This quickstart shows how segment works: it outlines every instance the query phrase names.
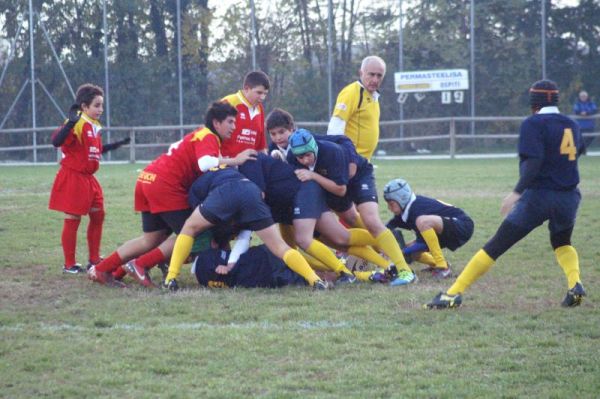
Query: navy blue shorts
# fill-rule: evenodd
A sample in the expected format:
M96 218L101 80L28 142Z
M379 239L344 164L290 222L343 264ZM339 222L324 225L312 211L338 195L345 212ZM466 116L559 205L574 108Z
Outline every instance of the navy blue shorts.
M349 182L347 186L347 191L345 197L338 197L328 192L327 199L327 205L333 210L337 212L343 212L349 209L353 203L357 205L367 202L378 202L377 188L376 187L373 171L373 166L369 163L356 174Z
M447 248L453 251L465 244L473 235L474 227L474 221L469 217L465 215L460 217L442 217L443 223L443 231L438 237L441 248Z
M325 198L325 192L317 182L313 181L302 182L295 196L293 204L279 203L271 207L271 211L275 222L289 225L293 225L293 220L298 219L318 219L322 213L329 210Z
M179 234L185 222L192 212L192 209L186 209L182 210L161 212L159 213L141 212L143 233L148 233L162 230L166 230L169 234L172 232Z
M549 229L552 234L559 233L571 228L575 225L576 215L581 199L581 195L578 189L567 191L560 191L545 189L527 189L515 205L513 209L506 217L506 221L530 231L541 225L547 220L549 220Z
M274 224L271 213L268 206L263 201L260 189L253 183L248 180L243 180L239 181L229 181L212 190L200 206L199 210L203 217L213 224L216 225L232 222L232 221L242 228L256 231L261 230Z

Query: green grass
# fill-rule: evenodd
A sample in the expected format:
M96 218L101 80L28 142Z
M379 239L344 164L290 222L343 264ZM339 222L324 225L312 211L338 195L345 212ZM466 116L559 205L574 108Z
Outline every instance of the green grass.
M600 311L595 299L600 277L598 235L600 226L600 158L584 158L580 161L583 199L573 240L580 256L583 280L589 295L581 308L565 309L558 306L566 291L566 280L551 251L546 227L540 227L501 258L496 266L466 293L464 306L456 311L422 311L421 306L451 282L435 282L423 275L418 284L401 289L367 284L342 288L329 292L312 292L305 288L234 290L225 291L197 289L188 273L182 281L191 289L172 294L133 287L128 290L112 290L80 278L61 275L62 254L60 246L61 214L47 210L48 195L56 167L0 167L0 397L175 397L224 398L261 397L271 398L508 397L597 397L600 390ZM500 223L499 207L502 198L510 191L517 179L517 160L379 161L376 173L380 189L392 177L406 177L416 191L463 207L477 223L472 240L455 253L445 253L458 271L487 240ZM102 250L106 256L121 243L141 233L139 217L132 211L133 187L139 165L104 165L98 174L105 193L107 214ZM80 227L78 260L86 262L85 219ZM382 216L386 221L390 214L382 207Z

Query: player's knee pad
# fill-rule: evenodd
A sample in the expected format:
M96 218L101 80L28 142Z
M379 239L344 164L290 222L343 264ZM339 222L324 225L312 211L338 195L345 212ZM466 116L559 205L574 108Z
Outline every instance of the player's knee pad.
M551 233L550 238L551 244L553 249L556 249L562 246L571 245L571 238L573 230L573 227L570 228L557 233Z
M524 228L516 225L505 220L500 226L495 234L483 247L484 250L494 261L515 244L528 234L530 230Z
M92 212L89 213L90 222L93 223L99 224L103 223L105 216L105 212L102 208L100 210Z

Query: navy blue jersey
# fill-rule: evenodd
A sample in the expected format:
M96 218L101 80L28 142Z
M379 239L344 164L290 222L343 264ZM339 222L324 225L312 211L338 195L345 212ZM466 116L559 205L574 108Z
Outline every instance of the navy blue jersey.
M408 215L406 223L402 219L402 215L397 215L386 224L389 229L400 228L412 230L416 233L416 241L419 243L425 243L423 238L416 225L416 220L419 216L428 215L436 215L441 217L443 221L443 231L438 237L441 248L448 248L454 251L468 241L472 236L474 229L474 224L470 217L461 209L433 198L417 195L415 201L413 201L408 210Z
M213 249L205 251L199 254L195 261L195 272L197 280L201 285L211 287L233 287L237 286L249 288L256 287L273 288L295 284L306 284L303 278L288 268L283 261L274 255L263 245L252 247L245 253L241 255L238 261L231 271L225 275L218 274L214 271L218 265L226 265L229 255L228 251L217 250Z
M322 141L318 143L318 154L314 171L319 174L333 181L339 185L347 185L349 180L348 171L348 166L349 162L345 151L340 145L327 141ZM306 168L298 162L294 154L290 150L287 157L288 163L296 168Z
M263 153L259 153L256 160L249 160L239 167L239 172L257 185L265 194L265 201L269 206L273 206L279 202L289 204L293 204L294 198L300 187L301 182L297 178L294 172L294 167L280 160L271 157Z
M357 165L357 169L360 170L365 167L369 162L368 160L357 153L354 143L345 135L314 135L315 138L318 144L323 141L327 141L332 142L341 146L344 150L350 163L354 163Z
M193 209L205 200L211 190L227 181L243 180L247 178L234 168L222 167L217 168L213 168L208 171L196 179L189 191L188 196L188 202Z
M583 148L583 140L578 126L575 121L566 116L556 113L537 113L527 118L521 125L518 148L522 166L524 158L535 158L543 160L541 168L529 188L536 188L556 190L570 190L575 188L579 182L577 159Z
M467 214L461 209L449 204L444 203L436 199L424 196L417 195L415 201L412 202L408 211L408 217L406 223L402 219L402 215L397 215L387 223L388 228L392 228L397 227L410 230L418 231L416 224L416 220L419 216L426 215L436 215L441 217L458 218Z

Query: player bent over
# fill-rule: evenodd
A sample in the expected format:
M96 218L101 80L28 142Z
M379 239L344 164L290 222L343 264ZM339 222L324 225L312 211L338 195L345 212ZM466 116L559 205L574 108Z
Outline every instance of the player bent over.
M177 238L164 285L171 290L178 290L178 285L176 279L185 260L190 253L194 240L195 235L213 226L232 222L233 220L244 229L256 231L258 235L272 253L283 260L289 268L302 276L314 289L326 289L330 287L328 283L319 278L299 252L288 246L282 238L273 220L268 206L264 203L260 189L236 170L229 168L217 168L199 178L201 184L205 186L206 197L186 221L180 233Z
M220 143L230 137L235 125L236 110L228 103L212 103L205 115L205 127L188 134L181 140L171 145L168 151L160 156L150 164L139 174L135 189L135 210L142 213L143 235L127 242L100 263L88 270L88 276L92 281L111 286L123 286L114 279L112 273L123 264L140 255L152 250L159 252L153 261L157 263L166 259L170 254L171 246L155 249L167 239L172 232L178 233L191 212L188 202L188 191L195 179L211 168L222 163L239 165L255 155L257 151L251 150L242 151L236 158L222 159L220 155ZM144 280L143 271L139 277Z
M347 221L356 221L360 218L362 222L374 239L370 245L375 245L385 253L393 263L385 270L391 280L391 285L405 285L415 282L416 276L406 263L400 248L391 231L384 226L379 216L379 212L375 182L372 165L364 158L356 154L348 153L349 148L326 140L317 142L312 134L304 129L299 129L289 138L290 152L287 159L290 163L296 165L296 174L301 181L315 180L328 193L327 202L330 208L337 212ZM350 177L350 164L355 164L355 173Z
M431 272L432 277L440 279L451 277L452 272L442 252L442 248L448 248L453 251L465 244L473 236L474 224L471 218L461 209L432 198L420 195L415 195L410 186L404 179L394 179L387 183L384 188L383 193L389 209L395 216L386 224L389 229L400 228L413 230L417 236L415 242L403 249L404 256L412 256L419 262L429 265L426 271Z
M431 308L453 308L461 305L464 291L491 268L497 259L515 244L544 222L549 220L550 240L558 263L567 277L568 291L561 305L568 307L578 306L586 294L580 279L579 262L577 252L571 244L571 239L581 195L577 187L579 182L578 159L584 147L578 125L572 119L559 113L557 106L559 94L557 86L553 81L541 80L533 84L529 90L530 103L533 114L521 124L518 147L520 160L520 178L514 190L502 201L501 212L506 216L496 233L471 260L448 291L439 293L426 307Z

